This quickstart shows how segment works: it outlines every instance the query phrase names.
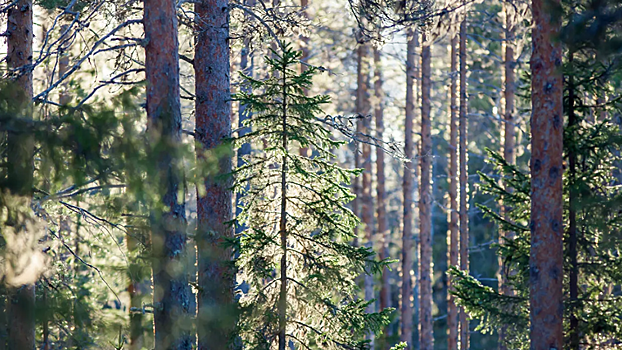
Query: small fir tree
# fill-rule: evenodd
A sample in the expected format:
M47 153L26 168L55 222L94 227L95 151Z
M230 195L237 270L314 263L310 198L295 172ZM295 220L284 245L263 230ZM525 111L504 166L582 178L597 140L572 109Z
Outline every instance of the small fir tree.
M236 221L245 228L239 238L237 266L242 280L248 284L248 290L239 297L242 311L239 327L242 339L247 349L284 349L289 347L312 349L366 349L370 346L365 334L380 331L388 322L389 310L366 314L365 307L371 302L355 298L358 288L354 279L362 272L378 273L387 261L375 261L371 248L351 246L354 228L360 220L345 205L354 198L348 187L351 176L360 174L360 170L344 169L333 162L333 151L343 143L332 139L328 122L316 116L322 112L321 106L330 102L329 96L306 96L304 90L310 88L316 68L310 67L300 74L298 67L301 53L284 44L281 53L273 51L273 58L265 57L271 76L261 81L244 75L245 84L252 86L234 97L253 112L246 123L253 131L235 140L240 144L247 142L263 144L263 148L248 155L243 165L235 170L237 190L244 193L241 213ZM298 151L301 146L311 149L313 156L301 156Z

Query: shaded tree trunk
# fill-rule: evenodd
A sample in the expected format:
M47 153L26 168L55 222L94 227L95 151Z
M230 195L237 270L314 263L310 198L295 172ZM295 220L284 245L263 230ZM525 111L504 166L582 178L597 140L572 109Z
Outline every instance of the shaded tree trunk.
M130 339L129 350L138 350L142 349L144 341L144 334L142 322L143 320L143 313L141 312L133 311L132 308L141 309L142 307L142 301L140 287L141 280L140 279L140 264L134 260L138 249L138 240L132 235L135 235L135 231L131 230L126 236L126 243L130 259L131 259L128 271L129 282L127 290L130 298Z
M459 42L460 76L459 143L459 165L460 169L459 174L460 190L459 188L460 208L459 214L460 224L460 268L465 271L469 271L469 245L467 193L468 187L468 164L467 129L468 121L467 117L468 111L467 76L466 53L466 18L460 23ZM460 328L460 350L469 350L469 322L465 311L461 307L459 316Z
M569 281L570 311L569 348L573 350L580 350L579 320L576 314L576 304L578 300L578 276L579 274L577 256L577 246L578 242L577 227L577 200L578 194L576 188L576 179L577 155L574 146L570 146L568 154L569 162L569 172L568 172L570 188L569 197L569 222L568 235L569 245L568 253L570 261ZM572 136L578 123L577 117L575 113L574 101L576 100L574 77L571 73L568 77L568 116L569 114L568 127ZM572 47L569 56L569 64L572 66L574 53Z
M530 328L531 350L563 349L563 305L562 301L563 265L562 177L563 141L563 95L561 43L556 39L560 26L560 18L553 18L551 6L558 6L560 1L532 0L533 25L532 31L533 51L530 64L532 76L531 87L532 92L531 145L531 219L530 286Z
M205 181L206 192L204 196L197 195L198 230L197 235L199 279L198 312L198 322L197 329L199 350L227 349L232 338L236 321L233 296L234 274L230 265L231 259L231 251L223 246L224 240L233 236L233 230L226 222L230 220L232 213L232 195L229 182L210 178ZM218 174L225 174L231 171L231 159L225 152L228 146L223 144L223 139L229 137L231 132L230 114L229 37L229 23L228 0L203 0L195 4L197 34L194 59L196 102L196 128L199 142L204 150L213 150L221 146L223 153L220 154Z
M33 34L33 4L31 0L18 0L8 10L7 32L8 36L7 45L7 63L9 68L14 70L13 75L15 79L14 100L19 109L20 117L27 120L32 119L31 101L33 96L32 58ZM7 299L8 333L8 350L26 350L35 348L35 287L33 283L15 288L11 287L7 288ZM34 138L26 132L8 132L7 145L7 183L11 194L32 198L34 164L33 166ZM9 217L8 225L20 225L14 220Z
M386 181L384 169L385 165L384 154L384 150L380 147L376 147L376 166L377 192L376 204L377 226L377 235L381 242L380 255L381 259L389 259L388 241L390 239L387 225L386 210L386 196L385 181ZM374 47L374 91L376 102L374 113L375 119L376 137L379 142L382 142L384 130L384 98L381 59L380 51ZM384 267L381 278L380 303L380 311L391 306L391 290L389 282L389 269ZM380 349L384 349L388 347L386 339L390 331L390 327L385 327L383 334L384 339Z
M413 325L413 291L412 278L410 273L413 268L413 246L414 234L413 230L414 214L413 202L414 184L414 155L413 126L415 111L415 93L416 65L415 67L416 54L415 50L418 45L418 34L412 27L408 27L407 33L406 84L405 136L405 143L404 156L409 162L404 164L403 187L403 203L404 207L403 218L402 249L402 265L401 316L401 327L400 340L407 343L407 350L413 350L413 335L412 331Z
M458 147L457 143L458 135L457 125L458 119L457 90L457 81L458 77L457 66L457 54L456 50L458 41L456 34L451 38L450 61L451 82L450 87L450 128L449 157L450 161L449 168L449 197L450 203L449 226L450 235L449 244L449 266L458 266L458 256L459 252L458 231L459 219L457 198L458 178L457 174L458 166ZM448 341L448 350L458 350L458 310L455 302L455 298L452 294L448 293L448 309L447 313ZM451 291L453 284L452 278L449 274L448 279L449 290Z
M513 5L509 2L506 7L505 42L505 50L504 54L505 58L504 67L504 100L505 104L504 109L504 139L503 152L505 161L511 164L515 164L516 160L514 149L516 136L514 116L515 112L515 75L514 68L515 64L514 53L514 35L513 20L508 12L508 8ZM508 273L510 273L504 263L500 256L498 261L499 269L499 290L501 294L510 295L514 294L511 288L508 284ZM504 343L506 339L506 328L504 325L499 332L499 350L508 350ZM508 240L514 239L514 232L507 232L500 230L499 232L500 236L499 243ZM511 208L502 205L501 209L504 216ZM511 191L510 187L505 189Z
M432 310L432 239L432 207L433 199L431 189L431 168L433 156L432 151L430 103L431 77L431 55L430 44L424 31L422 35L421 74L421 145L419 158L421 167L420 194L419 202L420 220L420 308L419 316L420 330L420 350L433 350L434 345Z
M154 298L154 321L156 350L183 349L192 349L190 330L184 327L189 319L189 311L191 292L185 272L176 273L173 267L183 263L186 248L185 219L185 209L183 198L177 198L183 185L181 174L177 171L173 152L159 151L157 157L157 185L162 194L162 201L167 210L154 209L152 213L152 239ZM177 18L174 0L144 0L144 25L147 44L145 50L145 66L147 86L147 105L148 129L154 142L164 144L166 149L173 149L181 143L181 123L177 26Z

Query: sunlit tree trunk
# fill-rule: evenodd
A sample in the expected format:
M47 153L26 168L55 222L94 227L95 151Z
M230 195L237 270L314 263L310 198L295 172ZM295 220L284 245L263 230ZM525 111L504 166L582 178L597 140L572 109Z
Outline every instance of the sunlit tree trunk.
M504 137L503 152L505 161L510 164L515 164L516 160L515 151L515 140L516 136L514 114L515 116L515 74L514 69L515 65L514 52L514 19L510 14L513 10L512 5L509 1L506 5L506 15L504 53L504 106ZM503 260L500 256L498 260L499 270L499 292L505 295L513 295L514 293L508 283L508 275L510 272L504 264ZM499 350L508 350L504 343L506 340L506 326L499 329ZM504 240L510 240L514 238L514 233L501 230L499 232L499 243L503 243ZM502 213L507 213L511 208L502 206L501 207ZM512 189L507 188L508 192Z
M32 63L33 47L33 4L31 0L18 0L8 9L7 34L7 63L15 78L14 100L20 111L20 118L31 121L32 117L31 101L33 96ZM8 327L8 350L27 350L35 348L35 284L30 284L17 287L9 287L7 299ZM7 147L7 182L11 194L32 198L34 165L33 164L34 142L33 137L24 132L8 132ZM16 221L8 224L20 225Z
M551 6L559 6L559 0L532 0L533 25L532 30L533 51L530 64L532 76L531 87L532 112L531 125L531 219L530 286L530 328L531 350L563 349L563 322L562 286L564 273L563 266L562 176L563 144L563 93L561 44L556 37L560 27L560 18L554 18L556 11L551 10Z
M432 223L432 202L431 181L432 149L430 103L431 77L431 55L430 44L425 33L422 33L421 76L421 144L419 161L421 166L420 195L419 201L420 223L420 303L419 322L420 350L433 350L434 345L432 310L432 243L431 239Z
M404 155L406 159L411 161L404 164L403 184L403 203L404 207L403 218L402 249L402 265L401 318L400 323L401 327L400 340L407 343L407 350L413 350L413 289L411 272L413 269L414 211L413 205L414 183L414 167L416 166L414 159L413 125L415 113L415 108L416 54L415 50L418 45L418 33L410 26L407 31L406 86L405 134L405 144Z
M450 94L450 128L449 157L450 162L449 167L449 198L450 202L449 225L449 266L458 266L459 243L458 242L458 229L459 221L457 197L458 178L457 174L458 166L458 148L457 144L458 134L457 126L458 120L457 89L457 81L458 77L457 66L457 54L456 50L458 41L455 34L451 37L450 62L450 71L451 75ZM458 350L458 310L455 302L455 298L452 294L448 293L448 314L447 318L448 334L448 350ZM452 277L448 276L449 291L451 291L452 287Z
M197 333L199 350L228 349L236 320L233 305L234 276L230 265L232 252L224 247L225 239L232 237L233 231L226 222L230 220L232 213L232 195L229 182L210 178L205 181L206 193L197 197L198 230L197 237L199 280ZM194 58L196 102L196 130L198 140L204 151L217 149L216 154L220 157L218 174L228 173L231 169L231 159L222 141L231 134L230 110L229 41L229 27L228 0L203 0L195 3L196 29L197 33Z
M466 45L466 14L460 25L459 39L460 77L459 141L459 187L460 209L459 213L460 225L460 268L465 271L469 271L469 245L467 193L468 187L468 137L467 133L468 117L467 119L468 109L467 78ZM469 350L469 322L465 311L461 307L459 316L460 330L460 350Z
M381 259L389 259L388 242L390 238L387 225L386 210L386 194L385 183L386 179L384 169L385 165L384 154L384 150L380 147L376 147L376 177L377 181L376 188L377 235L381 243L380 254ZM376 102L374 112L375 119L376 137L378 141L382 142L384 130L384 98L381 59L380 51L374 47L374 93ZM389 269L384 267L381 278L380 303L380 311L391 306L391 289L389 283ZM389 335L390 327L384 328L384 340ZM386 340L381 344L382 350L388 347Z
M174 156L172 152L160 151L157 155L157 163L158 175L156 180L162 195L162 201L167 210L154 209L152 213L152 239L154 298L154 321L156 350L180 349L192 349L190 330L186 328L189 317L190 298L192 296L185 271L176 271L175 266L183 264L186 244L184 199L178 197L183 185L181 174L176 169ZM148 127L153 142L162 143L175 147L181 143L181 123L177 23L175 0L144 0L144 25L147 44L145 50L145 67L147 86L147 105Z
M303 72L305 71L307 67L305 64L308 63L309 55L309 37L305 35L302 35L300 43L300 47L302 54L300 61L303 62L300 66L300 71ZM307 8L309 5L309 0L300 0L300 3L302 11L302 15L308 20L308 15ZM307 147L301 147L299 151L300 155L305 156L311 156L307 153L311 150ZM308 93L308 89L304 88L304 92L306 96Z

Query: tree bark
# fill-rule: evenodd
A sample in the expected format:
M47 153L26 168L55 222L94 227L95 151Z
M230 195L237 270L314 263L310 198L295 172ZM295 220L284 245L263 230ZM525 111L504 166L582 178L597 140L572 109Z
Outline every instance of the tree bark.
M450 139L448 152L450 161L449 168L449 189L450 211L449 229L450 233L449 248L449 265L458 267L458 256L459 252L458 231L459 219L457 197L458 179L457 175L458 165L458 148L457 144L458 134L457 126L458 118L457 91L457 81L458 77L457 64L457 54L456 49L458 40L455 34L451 40L450 59L451 65L450 70L451 74L450 97ZM458 350L458 310L455 302L455 298L452 294L448 293L448 316L447 320L448 332L448 350ZM449 290L451 291L453 286L453 279L449 274L448 279Z
M577 254L578 235L577 234L577 200L578 194L576 188L576 179L577 157L574 147L570 147L568 154L569 160L569 182L570 186L569 199L569 246L568 253L570 260L569 285L570 303L570 313L569 348L573 350L580 350L579 335L579 321L576 314L576 304L578 300L578 278L579 274ZM573 135L578 122L575 112L574 100L576 99L574 77L571 73L568 77L568 113L569 117L568 124L568 128ZM571 47L569 54L569 64L572 65L574 60L574 53Z
M300 72L303 73L307 67L305 63L308 63L309 55L309 37L305 35L301 35L301 43L300 47L302 54L300 61L304 63L300 64ZM308 19L308 15L307 8L309 4L309 0L300 0L301 7L301 11L302 15L305 19ZM311 150L307 147L301 147L299 150L300 155L306 157L311 156L307 153ZM308 89L304 87L304 94L308 96Z
M431 76L431 55L430 44L427 39L425 32L422 32L421 74L421 141L420 158L421 172L419 205L420 217L420 308L419 316L420 330L420 350L433 350L434 345L432 310L432 244L431 240L432 220L432 202L431 181L432 149L430 104Z
M183 198L178 198L178 194L183 186L182 177L176 169L174 152L159 151L157 155L158 187L162 193L162 201L167 210L154 209L152 216L152 237L153 263L155 340L156 350L183 349L191 349L192 345L190 331L185 326L190 317L189 312L191 293L185 271L174 272L176 266L183 264L186 247L185 220L185 209ZM144 25L147 44L145 50L145 64L147 87L147 105L148 127L152 140L167 145L166 149L173 149L181 143L181 123L177 26L177 18L174 0L144 0Z
M467 192L468 186L468 150L467 143L468 105L466 59L466 18L460 23L459 44L460 72L460 89L459 144L459 162L460 172L459 176L460 186L460 210L459 214L460 224L460 268L465 271L469 271L469 245ZM461 307L459 316L460 328L460 350L469 350L469 322L465 311Z
M530 328L531 350L539 350L562 349L563 343L562 303L563 263L562 179L563 139L563 95L561 43L556 38L560 28L560 18L553 18L552 6L559 6L559 0L532 0L533 25L532 31L533 51L531 59L532 80L531 85L532 92L531 145L532 151L531 166L531 219L530 286Z
M412 331L413 325L413 289L411 273L413 266L413 244L414 234L413 230L414 214L413 204L414 170L415 165L414 160L413 124L415 112L415 87L416 71L415 67L416 54L415 50L418 45L418 34L411 26L407 30L406 89L405 132L405 143L404 156L409 162L404 164L403 187L403 203L404 207L403 218L402 249L402 265L401 316L401 329L400 340L407 343L407 350L413 350L413 335Z
M376 147L376 171L377 187L376 198L377 234L381 242L380 255L381 259L389 259L388 242L390 238L387 225L386 210L386 196L385 181L386 181L384 169L385 165L384 156L384 150L380 147ZM375 117L376 138L381 143L383 139L384 125L383 101L384 101L383 83L380 51L374 47L374 90L376 102L374 113ZM380 303L380 311L391 306L391 290L389 282L389 269L384 267L381 278ZM386 327L383 331L385 340L389 334L390 327ZM384 340L380 350L383 350L389 346Z
M15 103L19 108L20 118L28 120L32 119L31 101L33 96L32 55L33 37L33 4L31 0L20 0L8 9L7 32L8 36L7 45L7 63L9 68L14 70L13 75L15 79ZM8 329L8 350L26 350L35 348L35 287L33 283L15 288L9 287L7 299ZM7 183L11 194L32 198L34 163L33 165L34 142L33 136L26 131L8 132L7 145Z
M197 195L198 230L197 235L199 277L198 316L198 325L197 329L199 350L227 349L232 338L236 321L233 296L234 280L234 273L230 265L231 259L231 251L223 246L224 240L233 236L233 230L226 222L230 220L232 213L231 203L232 199L229 181L219 181L214 178L208 178L205 182L206 192L204 196ZM218 174L225 174L231 171L231 158L226 155L226 146L222 141L231 134L230 110L229 39L229 23L228 0L203 0L195 4L197 34L194 59L196 102L196 128L200 144L204 150L220 149Z
M514 52L514 36L513 19L510 15L508 9L513 5L509 2L506 6L505 44L504 81L504 141L503 152L505 161L509 164L515 164L516 158L514 150L516 134L514 122L515 106L515 74L514 69L515 65ZM500 256L498 260L499 270L499 290L502 295L515 295L508 283L508 269L504 264L503 260ZM504 343L506 340L506 328L504 325L499 332L499 350L508 350ZM500 230L500 236L499 243L503 243L504 240L511 240L515 238L513 232L507 232ZM505 215L512 208L501 205L502 215ZM506 186L506 190L511 192L511 189Z
M140 283L144 281L139 279L140 264L134 260L138 249L138 241L134 235L136 235L136 231L131 231L126 234L126 242L129 255L131 260L128 271L129 282L127 290L130 298L130 308L142 308L142 301L140 287ZM129 312L130 324L130 339L129 350L141 350L144 342L144 334L142 322L143 318L143 313L130 310Z

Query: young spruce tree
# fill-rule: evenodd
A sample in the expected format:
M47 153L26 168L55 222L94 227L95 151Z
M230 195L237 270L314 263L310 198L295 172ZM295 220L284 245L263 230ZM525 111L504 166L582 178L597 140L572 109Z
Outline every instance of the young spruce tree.
M389 310L366 314L365 307L371 302L355 298L357 287L355 279L361 272L378 273L386 263L375 261L371 248L351 246L354 229L359 220L345 205L354 198L348 187L351 176L359 174L360 170L344 169L333 162L333 151L343 143L331 139L330 118L320 118L321 106L331 101L327 95L309 96L305 93L318 69L311 67L302 72L298 69L300 54L287 45L283 45L281 52L265 58L271 74L265 81L243 76L252 89L243 90L234 97L253 112L246 122L253 131L238 138L237 143L265 141L265 147L248 155L244 165L235 170L237 190L245 192L238 223L246 228L238 239L239 256L237 266L242 277L249 287L240 299L242 311L239 328L246 349L288 349L292 347L310 349L368 349L370 342L364 336L370 332L379 332L388 322ZM312 156L300 155L298 151L302 147L310 148Z

